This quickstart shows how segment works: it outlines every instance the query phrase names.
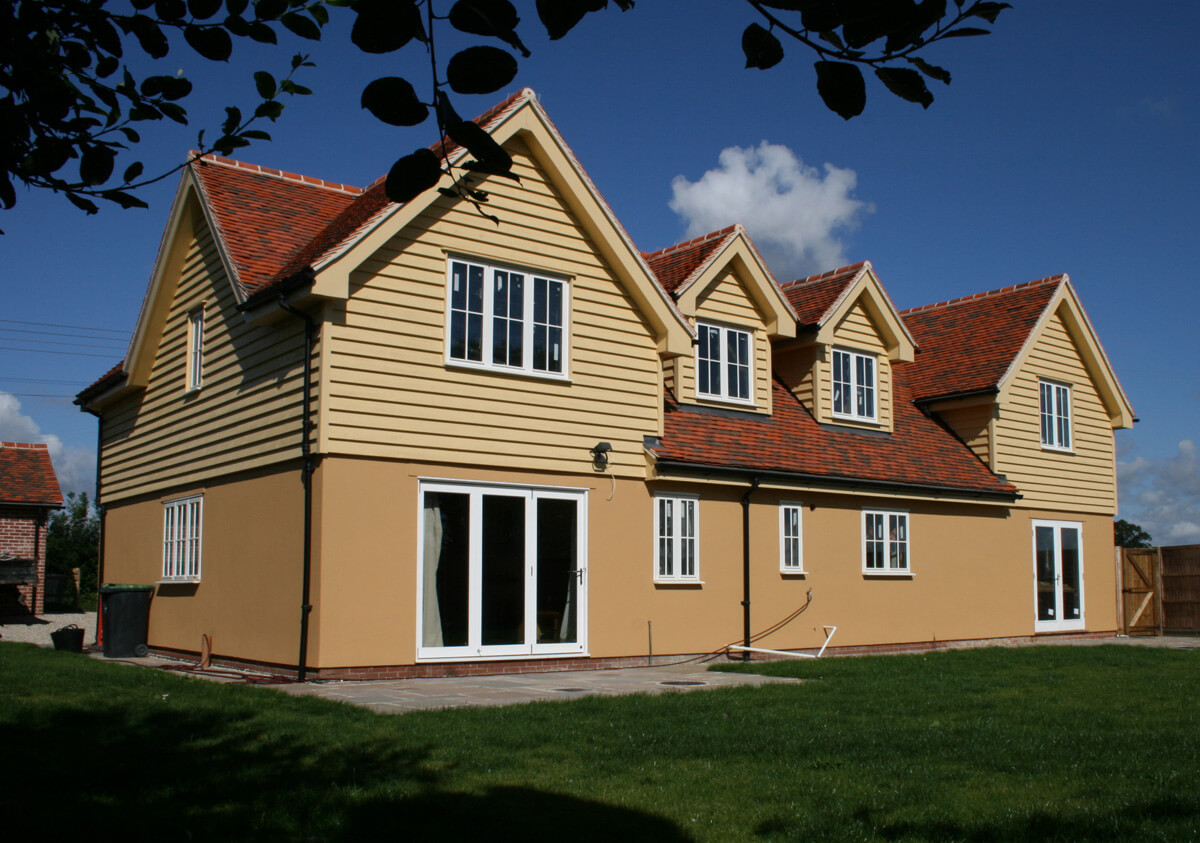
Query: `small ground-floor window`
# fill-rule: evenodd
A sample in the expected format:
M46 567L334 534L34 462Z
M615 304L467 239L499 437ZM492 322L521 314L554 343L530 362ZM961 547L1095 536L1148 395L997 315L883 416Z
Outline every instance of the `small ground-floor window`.
M869 574L909 574L909 547L908 514L904 512L890 511L863 511L863 572Z
M586 492L580 490L422 482L421 487L421 533L419 543L419 657L425 659L500 657L585 653L586 646Z

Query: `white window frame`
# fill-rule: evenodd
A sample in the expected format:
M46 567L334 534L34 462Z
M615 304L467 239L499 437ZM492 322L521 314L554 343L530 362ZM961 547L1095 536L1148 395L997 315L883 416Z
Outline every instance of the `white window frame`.
M193 495L164 502L162 582L199 582L201 578L203 518L203 495Z
M447 365L561 380L569 380L570 312L570 286L567 279L538 271L459 257L452 257L447 260L445 331L445 360ZM520 332L522 355L520 364L497 361L495 344L497 320L517 326ZM497 313L497 283L507 283L509 278L497 279L498 274L522 276L521 314L512 318L504 298L500 298L501 308ZM467 287L457 301L455 266L462 266L468 285L472 267L481 273L482 293L478 311L472 310ZM468 338L470 331L468 326L471 316L480 318L479 359L471 359ZM545 368L536 366L534 360L534 339L539 329L546 332L547 358ZM535 310L535 289L544 284L547 294L546 311L540 321ZM560 295L559 322L550 321L551 291L556 289ZM455 325L461 313L463 353L455 354ZM553 346L551 336L557 331L559 336L556 350Z
M698 519L699 511L699 497L694 495L666 494L653 495L654 514L654 538L653 569L655 582L667 584L681 583L700 584L700 555ZM664 524L663 515L669 506L669 522Z
M779 526L780 542L780 571L784 574L801 574L806 573L803 562L803 505L797 502L781 502L779 506L780 522Z
M909 576L911 572L911 520L907 511L884 509L864 509L862 513L862 568L864 575L879 576ZM879 566L871 566L869 550L871 546L877 547L883 564ZM897 525L902 525L902 534L899 538L893 535L893 527ZM893 565L893 550L896 550L896 560L903 560L903 565ZM880 530L871 529L875 523L874 519L879 519Z
M1071 386L1047 380L1039 380L1039 413L1041 444L1044 449L1068 452L1073 452L1071 420Z
M186 372L186 391L190 392L200 390L203 384L203 358L204 308L202 306L190 312L187 317L187 349Z
M876 354L839 348L835 348L830 363L831 391L831 411L835 418L874 423L878 423L879 413L879 370ZM844 384L848 392L848 400L852 409L849 411L837 409L839 389L839 384ZM848 372L849 378L839 381L836 377L838 356L844 356L846 361L844 371ZM869 368L871 384L863 383L859 367L860 361ZM870 404L869 412L863 412L864 405L868 399Z
M699 397L750 405L754 405L755 381L755 351L754 332L749 329L698 321L695 363L695 377L696 393ZM708 391L701 388L701 379L703 368L711 364L716 364L720 382L716 389L712 388L711 377ZM745 359L731 361L729 353L729 339L744 337ZM741 394L740 384L738 389L731 389L731 369L746 373L745 394ZM710 331L716 334L716 356L708 355L705 340Z

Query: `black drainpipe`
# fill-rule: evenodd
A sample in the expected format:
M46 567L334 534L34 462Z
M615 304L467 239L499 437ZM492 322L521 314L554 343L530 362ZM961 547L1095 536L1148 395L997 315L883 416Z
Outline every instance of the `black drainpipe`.
M102 485L103 437L103 413L87 408L83 409L97 418L96 466L93 504L96 508L98 515L98 537L96 583L98 602L100 598L99 589L104 582L105 552L106 506L101 503ZM97 620L96 645L103 644L103 606L97 605Z
M750 519L750 498L761 482L756 474L752 479L749 487L741 499L743 528L743 613L744 639L743 646L747 648L751 646L751 612ZM749 661L752 653L747 649L743 651L743 660Z
M310 315L293 307L286 299L286 294L281 294L278 301L281 309L305 321L305 347L302 395L302 430L301 451L303 460L302 481L304 492L304 510L302 595L299 650L297 670L297 682L306 682L306 671L309 619L312 608L310 601L311 571L312 509L312 476L315 467L311 452L311 417L312 357L315 340L316 322Z

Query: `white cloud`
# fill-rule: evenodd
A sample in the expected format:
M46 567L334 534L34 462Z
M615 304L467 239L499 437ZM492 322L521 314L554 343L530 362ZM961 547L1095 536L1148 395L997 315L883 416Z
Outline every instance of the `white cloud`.
M57 435L42 433L39 426L33 418L21 412L21 403L11 394L0 391L0 441L46 444L63 494L84 491L90 494L94 491L96 459L93 449L66 446Z
M1121 517L1138 524L1151 534L1156 545L1200 544L1200 457L1196 444L1190 439L1178 443L1177 453L1169 458L1149 459L1140 456L1118 460L1118 474Z
M694 237L741 222L781 282L844 266L847 262L837 233L855 228L863 214L872 210L866 203L851 197L857 182L856 172L826 163L822 170L805 164L788 147L764 141L756 148L729 147L720 152L718 168L707 171L696 183L681 175L673 178L670 208L686 220L688 237Z

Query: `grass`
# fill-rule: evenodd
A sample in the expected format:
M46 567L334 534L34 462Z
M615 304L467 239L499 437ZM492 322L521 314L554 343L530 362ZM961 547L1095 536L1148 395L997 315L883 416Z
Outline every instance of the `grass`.
M89 829L88 838L228 840L518 839L795 840L1179 840L1200 837L1200 669L1200 652L1128 647L1053 647L776 663L754 669L813 680L804 683L645 697L606 698L390 716L266 688L215 684L17 644L0 644L0 816L6 833L47 827Z

